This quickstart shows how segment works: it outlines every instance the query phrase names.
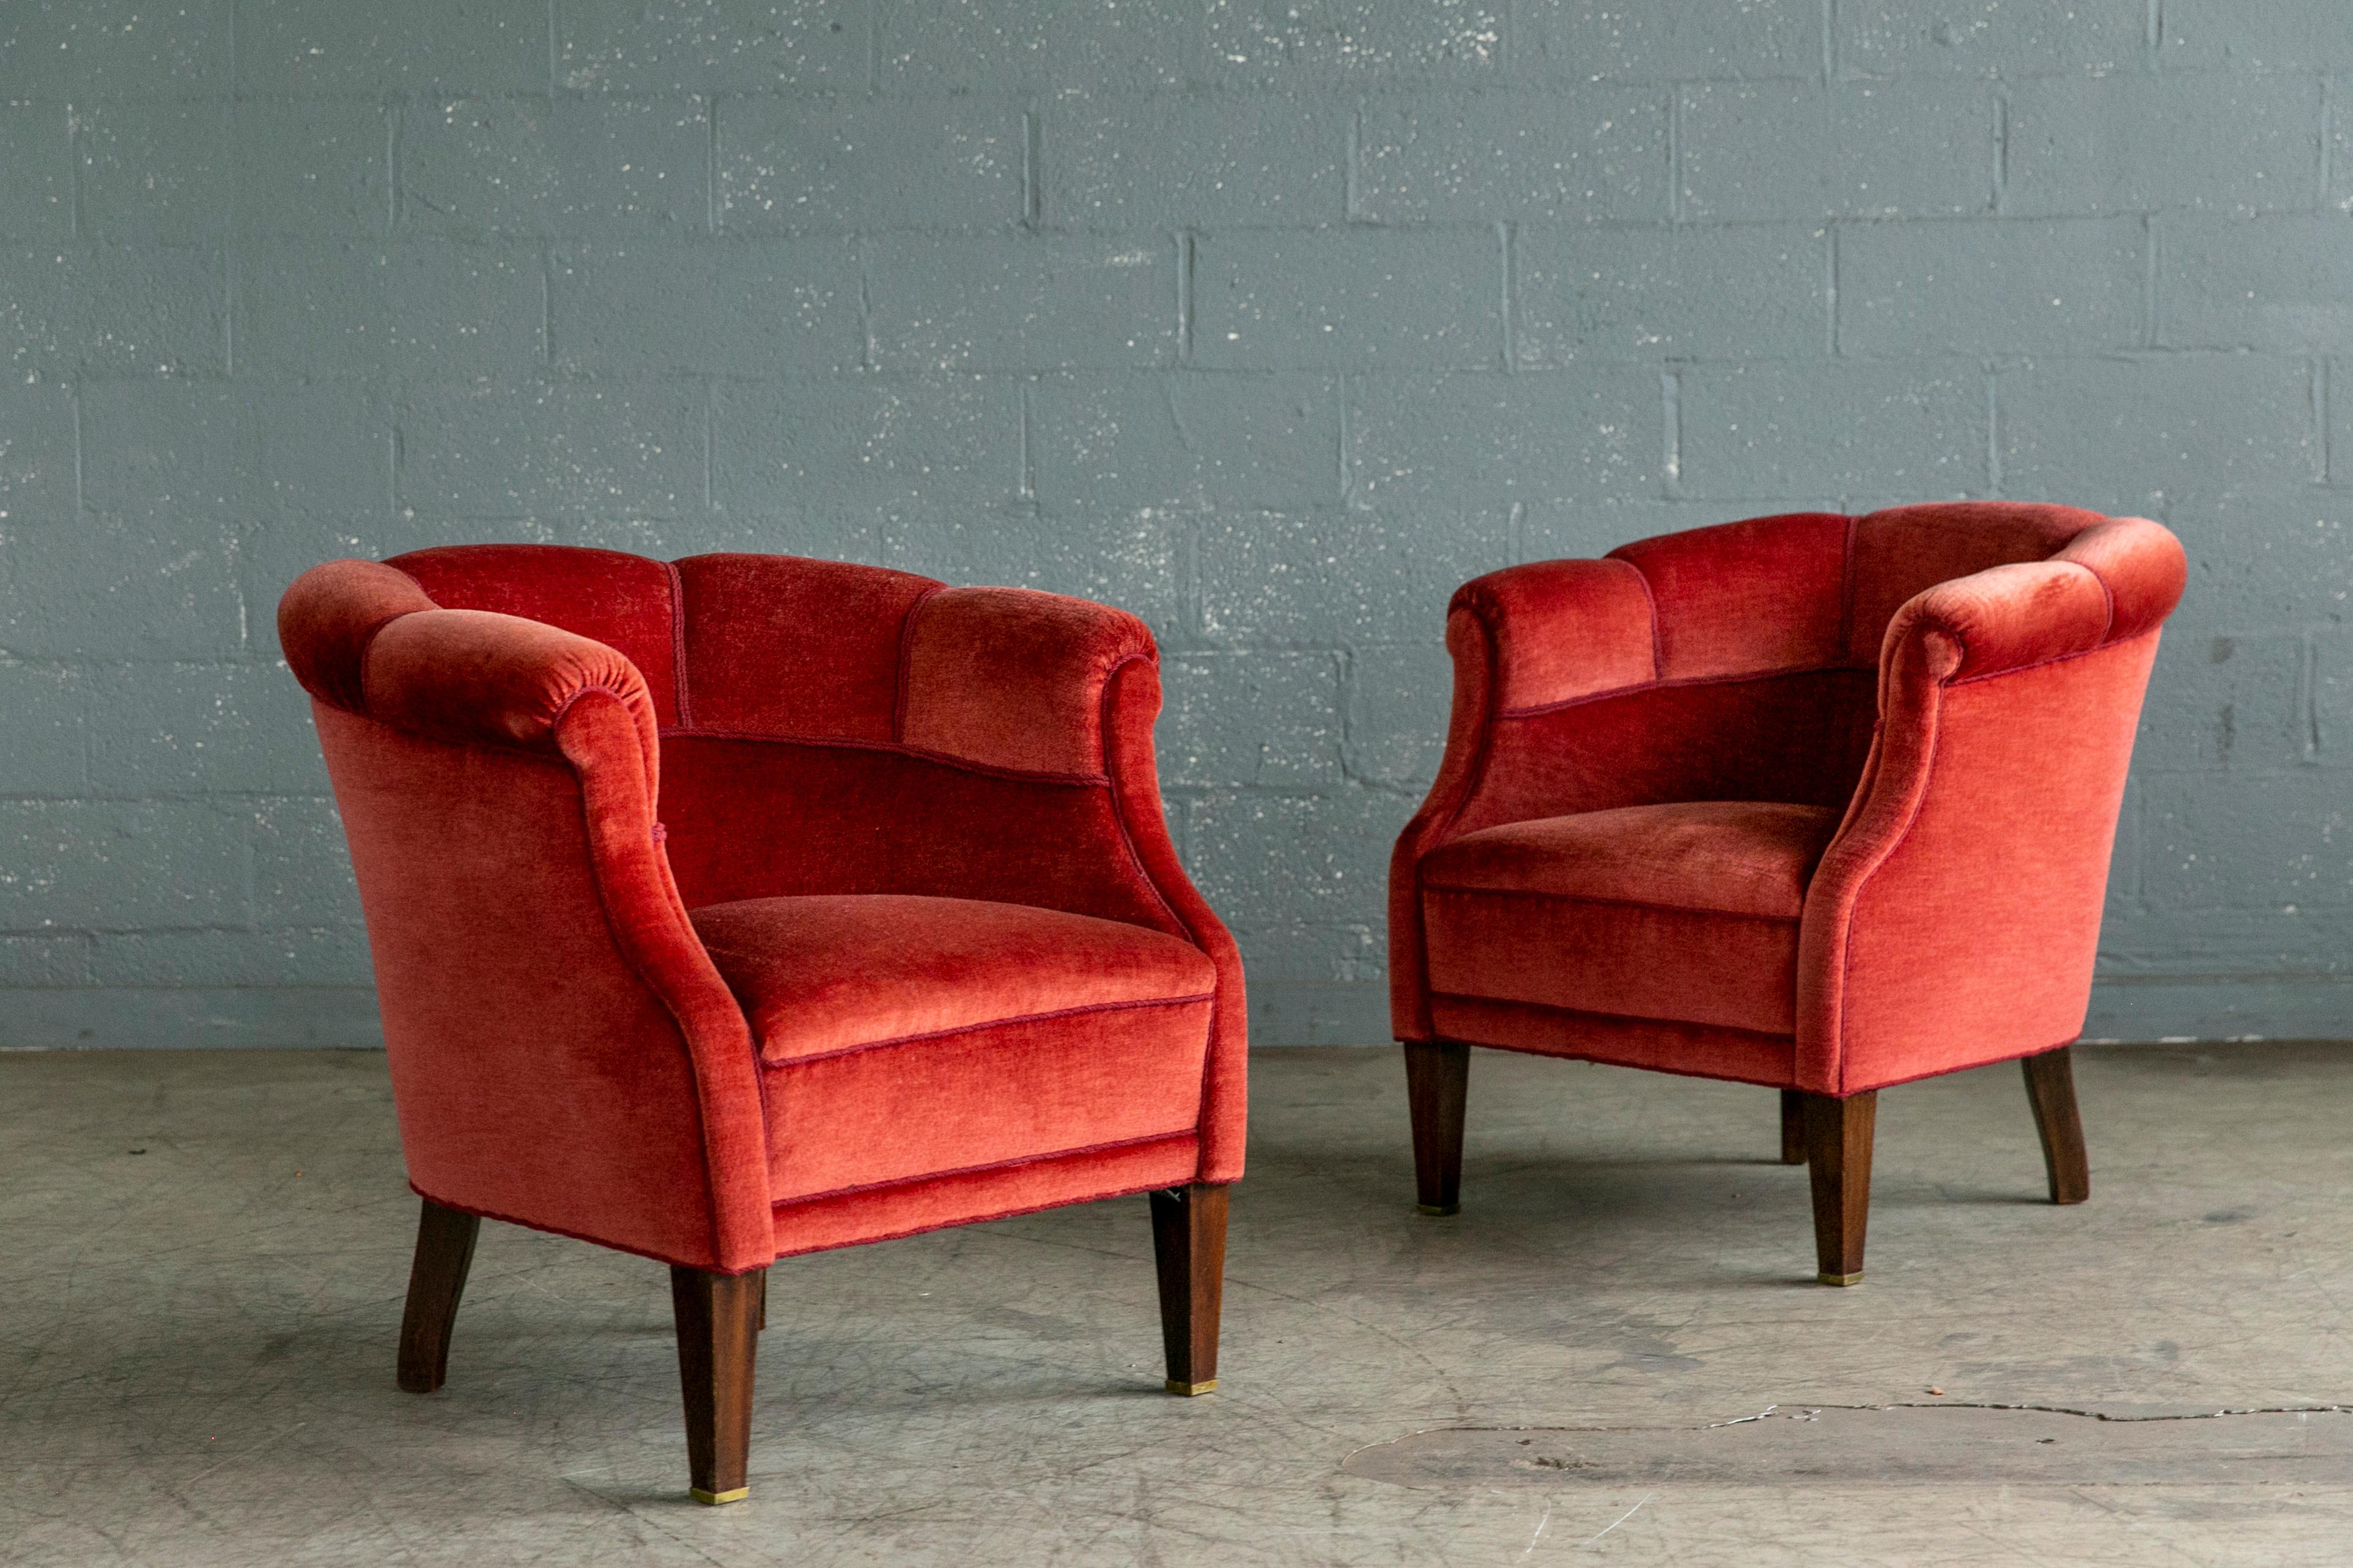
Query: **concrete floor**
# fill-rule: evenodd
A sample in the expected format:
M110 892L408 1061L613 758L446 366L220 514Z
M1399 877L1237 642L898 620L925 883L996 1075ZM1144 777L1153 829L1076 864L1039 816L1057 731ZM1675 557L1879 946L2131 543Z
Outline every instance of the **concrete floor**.
M397 1394L391 1365L412 1226L381 1058L360 1053L100 1053L0 1056L0 1560L13 1563L1455 1564L1608 1561L1755 1567L1850 1563L2336 1564L2353 1561L2353 1050L2277 1045L2078 1052L2095 1197L2083 1208L2052 1209L2016 1069L1975 1072L1883 1095L1869 1280L1848 1291L1815 1286L1804 1172L1777 1164L1774 1097L1755 1089L1482 1053L1474 1058L1463 1215L1415 1217L1400 1070L1392 1051L1284 1051L1256 1058L1251 1175L1234 1198L1221 1392L1192 1402L1162 1395L1147 1224L1140 1197L788 1262L772 1277L748 1503L715 1510L689 1504L663 1269L581 1244L486 1225L442 1394Z

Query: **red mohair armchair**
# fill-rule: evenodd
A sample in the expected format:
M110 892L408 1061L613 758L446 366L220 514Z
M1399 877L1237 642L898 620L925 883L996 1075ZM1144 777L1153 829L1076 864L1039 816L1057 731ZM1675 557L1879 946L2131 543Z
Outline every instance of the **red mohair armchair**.
M365 912L406 1163L424 1206L399 1353L399 1384L421 1393L443 1382L449 1331L482 1215L587 1240L670 1264L694 1497L717 1503L744 1495L754 1343L768 1266L778 1258L1118 1194L1151 1194L1169 1389L1199 1394L1214 1386L1227 1187L1242 1174L1245 1100L1243 978L1234 943L1185 876L1164 827L1151 734L1160 696L1154 641L1131 615L1024 589L957 588L899 572L786 557L726 553L665 563L590 549L480 545L317 566L290 587L279 612L282 647L310 692Z
M1641 541L1598 561L1562 560L1497 571L1458 590L1446 626L1456 677L1448 745L1435 784L1395 848L1390 882L1393 1026L1406 1052L1421 1210L1451 1215L1457 1205L1470 1044L1755 1083L1782 1089L1782 1159L1810 1163L1820 1279L1851 1285L1862 1277L1876 1089L2000 1059L2022 1058L2055 1203L2082 1202L2089 1184L2067 1050L2084 1021L2115 828L2158 628L2184 590L2181 547L2159 524L2042 504L1958 503L1759 519Z

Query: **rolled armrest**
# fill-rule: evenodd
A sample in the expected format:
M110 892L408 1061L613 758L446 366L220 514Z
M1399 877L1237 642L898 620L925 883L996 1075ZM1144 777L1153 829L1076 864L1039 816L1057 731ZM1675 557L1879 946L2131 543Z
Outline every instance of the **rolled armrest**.
M1456 592L1449 613L1466 612L1483 628L1492 647L1493 706L1500 714L1525 710L1641 684L1655 679L1658 666L1654 605L1646 580L1633 565L1622 560L1558 560L1510 568L1472 580Z
M2099 576L2080 563L2055 560L1996 566L1925 590L1903 606L1890 624L1883 648L1883 669L1916 657L1929 678L1947 681L1977 679L2092 650L2105 641L2111 619L2108 596Z
M1105 688L1113 672L1129 660L1157 658L1150 631L1133 615L1086 601L1022 588L944 588L925 597L909 616L903 652L901 735L906 745L977 765L1027 773L1100 778L1106 771L1103 710Z

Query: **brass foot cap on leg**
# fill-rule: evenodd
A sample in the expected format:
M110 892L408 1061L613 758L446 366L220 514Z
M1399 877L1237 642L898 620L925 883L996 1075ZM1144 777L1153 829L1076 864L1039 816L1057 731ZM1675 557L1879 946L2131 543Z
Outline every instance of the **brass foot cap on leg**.
M1823 1272L1818 1273L1818 1281L1823 1285L1844 1287L1859 1284L1864 1278L1863 1271L1858 1270L1852 1273L1841 1274Z
M1187 1396L1195 1396L1209 1394L1217 1388L1219 1382L1214 1378L1198 1382L1186 1382L1171 1379L1165 1380L1165 1389L1170 1394Z
M1416 1213L1421 1216L1438 1217L1454 1216L1460 1213L1460 1204L1437 1205L1417 1204Z
M692 1500L705 1505L723 1505L744 1500L748 1495L748 1486L716 1492L698 1488L690 1488L690 1495Z

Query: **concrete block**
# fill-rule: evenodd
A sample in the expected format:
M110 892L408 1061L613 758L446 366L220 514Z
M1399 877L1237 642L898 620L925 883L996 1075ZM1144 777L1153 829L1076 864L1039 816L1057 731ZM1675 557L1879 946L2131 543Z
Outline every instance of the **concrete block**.
M864 229L876 227L1008 228L1024 219L1027 131L1019 102L1008 99L894 100L747 98L723 100L718 118L715 185L719 226L732 232Z
M1917 78L1900 83L1706 82L1681 89L1679 136L1683 216L1704 221L1945 216L1991 212L1997 156L1994 92L1983 82Z
M634 510L659 516L698 509L705 491L705 412L702 388L681 383L537 383L426 387L412 393L402 411L397 493L401 503L456 517L519 517L550 510Z
M857 254L850 241L831 237L723 240L649 237L633 241L560 244L551 255L552 350L558 365L598 374L712 374L753 377L825 372L858 365L865 351Z
M1983 377L1973 364L1944 360L1799 365L1696 366L1677 374L1682 492L1689 496L1773 500L1822 508L1857 491L1898 491L1918 500L1982 492L1987 483L1987 401Z
M2168 216L2158 225L2158 343L2168 347L2267 350L2285 353L2353 351L2353 214L2329 212L2253 216Z
M2143 340L2147 237L2139 219L2098 220L1964 220L1865 225L1841 229L1838 238L1838 347L1841 353L1867 356L2085 353L2137 347Z
M209 793L328 793L329 784L308 713L307 700L288 671L272 664L149 664L96 666L89 673L91 715L89 743L92 793L102 797Z
M239 367L277 374L318 377L385 374L455 378L525 373L542 362L545 281L538 246L522 241L472 242L435 238L383 243L353 240L293 242L240 251L237 258Z
M225 93L230 86L229 13L233 0L184 0L165 7L143 4L139 0L13 0L0 11L0 100L79 100L93 94L194 96Z
M390 499L390 413L382 393L352 384L299 387L164 381L91 383L81 393L82 499L90 509L110 519L174 527L202 518L227 525L279 514L382 514Z
M803 89L860 90L868 85L871 0L555 0L555 82L565 90L585 92L668 93L770 92Z
M1787 500L1769 498L1694 500L1630 497L1598 502L1539 503L1529 507L1521 520L1519 560L1596 559L1627 542L1788 510Z
M1199 79L1204 68L1201 5L1183 0L1124 0L1113 6L1089 0L1028 0L1018 7L993 4L988 0L931 0L922 5L891 4L879 8L876 25L877 74L884 91L1004 90L1008 87L1064 91L1080 83L1095 91L1166 90Z
M1349 453L1354 497L1375 506L1437 508L1598 500L1631 494L1656 494L1662 482L1663 399L1657 370L1637 365L1594 365L1574 373L1513 375L1482 374L1351 378Z
M240 809L195 800L121 802L0 800L0 931L47 934L79 928L128 929L243 924L248 917L250 865Z
M401 138L402 226L406 232L470 234L491 232L573 235L636 231L706 231L710 226L709 122L702 100L684 98L649 100L565 97L411 100L405 108Z
M549 6L542 0L407 0L396 6L353 5L340 0L238 0L236 35L237 83L239 93L321 95L396 91L483 94L550 90Z
M377 557L392 552L384 545L378 519L357 523L350 520L291 517L262 522L241 534L234 570L237 590L245 607L248 656L273 661L282 658L276 633L276 607L286 588L305 570L327 560ZM306 713L296 726L307 738L310 729Z
M1367 369L1501 365L1503 358L1503 265L1499 236L1486 228L1387 230L1361 228L1315 231L1229 231L1202 236L1195 242L1192 291L1194 363L1215 368Z
M18 381L0 384L0 538L15 538L32 527L61 528L69 525L79 503L79 458L76 414L71 389L64 385Z
M1500 510L1451 512L1321 510L1289 513L1217 513L1201 521L1198 567L1202 633L1214 645L1242 647L1347 647L1365 642L1429 641L1441 636L1447 603L1455 588L1470 578L1509 563L1509 515Z
M1340 403L1333 378L1302 374L1168 372L1146 374L1064 376L1043 379L1031 392L1029 447L1039 495L1049 506L1073 502L1082 508L1216 506L1275 507L1335 503L1341 500Z
M2019 214L2087 214L2173 210L2248 212L2311 207L2320 188L2321 85L2316 79L2194 74L2175 77L2118 76L2088 80L2039 77L2010 87L2004 210Z
M2313 726L2306 710L2305 639L2295 635L2212 635L2177 626L2168 629L2158 654L2135 748L2135 763L2146 770L2233 769L2272 772L2310 762Z
M1156 740L1160 775L1165 784L1184 785L1330 788L1341 781L1342 726L1338 657L1329 653L1253 652L1246 653L1192 653L1164 659L1165 705Z
M1050 225L1112 231L1229 225L1338 224L1345 219L1351 106L1337 98L1260 95L1140 97L1103 94L1060 99L1048 105L1042 123L1043 218Z
M1414 644L1358 646L1348 654L1345 684L1346 732L1344 752L1351 775L1415 791L1427 788L1442 757L1452 696L1452 663L1442 646L1434 639Z
M1836 59L1841 71L1883 77L1952 73L2023 77L2044 73L2081 75L2137 68L2146 51L2147 0L1844 0L1837 8Z
M230 156L230 104L223 99L192 101L105 101L76 106L73 114L80 233L89 237L129 240L210 238L227 231L233 206L233 178Z
M1355 216L1383 224L1513 219L1663 221L1669 216L1668 96L1662 89L1581 85L1498 93L1422 93L1371 98L1361 108Z
M242 234L383 236L391 226L391 138L386 104L367 99L309 100L248 99L233 104L231 139L236 172L236 223Z
M1523 367L1541 368L1588 359L1818 358L1828 351L1830 307L1829 233L1811 224L1694 227L1594 228L1578 226L1528 226L1514 235L1514 355Z
M2189 558L2189 576L2182 611L2201 625L2248 631L2334 623L2353 613L2353 586L2344 564L2353 545L2353 494L2296 484L2291 481L2194 500L2168 509L2167 521L2182 540Z
M62 102L0 102L0 241L63 242L73 234L73 153L69 107Z
M2217 494L2241 487L2270 487L2318 478L2318 434L2314 428L2312 368L2303 361L2264 356L2197 354L2129 360L2042 361L2004 372L1998 377L2002 481L2005 494L2063 500L2111 512L2205 504Z
M958 238L909 236L871 241L865 248L874 363L886 370L1086 370L1171 363L1178 349L1177 246L1165 234L1124 236L1029 235Z
M332 797L290 795L244 802L243 814L251 846L254 924L269 927L314 926L353 928L362 925L362 916L344 834Z
M1530 0L1514 16L1514 47L1516 58L1530 68L1578 79L1678 80L1697 78L1819 77L1822 70L1821 8L1810 0L1747 0L1731 7L1711 0Z
M2159 58L2165 68L2224 68L2243 71L2281 71L2353 68L2353 30L2338 0L2265 0L2253 5L2238 0L2168 0L2163 9Z
M883 549L879 515L871 509L840 506L807 507L782 501L755 512L721 514L702 512L656 519L627 513L565 514L533 522L548 532L550 542L623 551L661 560L719 552L784 553L871 563L880 561Z
M1188 593L1191 529L1189 521L1152 508L1128 511L1092 508L1054 514L1019 504L987 507L927 502L884 509L876 526L878 543L860 547L845 542L842 558L871 561L953 584L1018 586L1072 595L1129 611L1145 620L1165 646L1183 637Z
M90 984L90 936L78 932L56 936L25 935L0 936L0 985L10 988L83 986Z
M1500 0L1208 0L1207 50L1208 69L1215 81L1265 82L1310 78L1490 78L1502 68L1505 9Z
M2266 909L2280 914L2353 904L2353 798L2345 772L2306 768L2270 775L2208 773L2154 774L2146 778L2144 897L2151 907L2167 910Z
M374 978L364 927L346 926L95 933L86 963L90 984L103 986L177 987L269 987L372 986Z
M227 297L221 252L211 245L78 245L0 247L0 272L10 283L0 301L0 363L18 379L90 374L219 374L227 370Z
M123 521L92 513L44 520L7 533L7 593L0 597L0 650L26 658L197 658L237 657L245 649L248 613L237 586L237 527L215 519Z
M2312 709L2307 737L2314 760L2335 769L2353 764L2353 640L2341 624L2330 624L2313 631Z
M1255 792L1219 792L1187 802L1187 866L1203 895L1221 917L1239 929L1307 923L1356 923L1377 930L1386 897L1387 861L1396 831L1410 812L1396 796L1381 792L1348 790L1334 795L1303 796Z
M720 510L756 514L784 507L996 506L1012 502L1020 484L1018 392L1013 384L979 378L845 377L766 384L719 384L712 393L712 494Z
M0 748L0 796L77 796L88 791L90 781L87 731L90 682L83 668L70 665L32 664L0 660L0 712L8 715L9 744Z

